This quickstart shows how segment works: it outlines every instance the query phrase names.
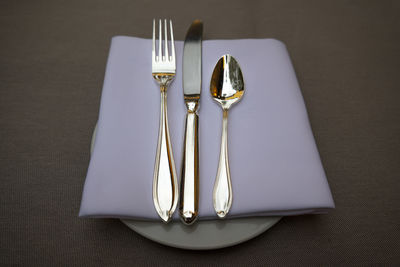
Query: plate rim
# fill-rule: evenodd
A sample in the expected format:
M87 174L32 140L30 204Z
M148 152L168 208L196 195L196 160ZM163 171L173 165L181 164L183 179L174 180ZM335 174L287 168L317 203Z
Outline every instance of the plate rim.
M230 242L225 243L216 245L206 245L194 246L182 245L174 243L170 243L164 240L155 238L155 237L146 233L137 227L131 224L136 222L148 224L153 223L159 223L157 222L149 222L141 221L126 219L120 219L122 223L123 223L129 228L140 235L154 242L171 247L188 250L209 250L220 249L240 244L248 241L260 235L272 227L279 222L282 217L278 216L267 216L263 217L252 217L242 218L228 219L225 221L236 220L242 220L242 221L258 219L273 220L269 224L247 236L244 238ZM210 221L200 221L196 224L207 222L217 221L219 220L212 220ZM175 221L171 223L180 223L179 221Z

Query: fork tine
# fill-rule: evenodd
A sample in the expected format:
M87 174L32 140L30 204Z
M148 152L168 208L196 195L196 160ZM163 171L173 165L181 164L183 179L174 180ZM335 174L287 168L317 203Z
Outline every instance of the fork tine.
M175 60L175 53L174 40L173 33L172 20L170 20L170 27L171 43L171 56L169 60L171 61Z
M158 49L159 47L158 61L161 61L162 57L162 32L161 34L162 30L162 22L160 18L159 23L159 40Z
M152 61L155 62L155 19L153 19L153 29L152 44Z
M166 52L164 53L165 59L166 60L168 61L169 60L168 45L167 30L167 21L165 18L164 22L165 36L164 51Z

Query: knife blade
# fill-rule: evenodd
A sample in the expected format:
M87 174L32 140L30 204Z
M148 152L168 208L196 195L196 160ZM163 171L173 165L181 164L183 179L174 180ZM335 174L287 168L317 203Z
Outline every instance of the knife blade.
M191 25L186 35L183 53L183 85L184 99L187 109L182 165L181 180L180 201L179 208L180 216L183 222L188 225L194 223L198 216L199 192L199 162L198 129L198 117L197 112L199 104L201 89L202 61L202 41L203 25L200 20L195 20Z

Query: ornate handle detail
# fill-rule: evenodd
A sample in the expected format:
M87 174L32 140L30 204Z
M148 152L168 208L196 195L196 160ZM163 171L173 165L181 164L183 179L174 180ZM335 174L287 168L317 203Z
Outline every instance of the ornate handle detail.
M228 153L228 142L227 138L228 122L228 111L224 109L223 112L223 119L222 132L220 152L219 163L215 182L213 192L213 202L214 208L219 218L224 218L230 210L232 203L232 188L230 175Z
M180 206L179 208L182 221L186 224L192 224L197 218L198 214L199 192L199 160L198 137L198 115L194 112L188 111L186 118L184 146L183 152L182 169L180 199Z
M178 199L178 186L175 165L171 145L168 125L167 108L167 88L162 86L161 89L161 109L159 129L158 142L155 162L153 184L153 201L158 214L165 223L169 222L176 208Z

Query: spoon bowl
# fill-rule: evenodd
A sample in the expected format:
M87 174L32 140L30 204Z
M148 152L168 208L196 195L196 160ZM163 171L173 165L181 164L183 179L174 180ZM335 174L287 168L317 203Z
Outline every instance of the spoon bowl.
M239 65L235 58L230 55L225 55L220 58L215 67L212 76L210 86L210 92L213 99L220 103L223 109L229 109L233 104L238 102L242 97L244 93L244 85L242 73Z

